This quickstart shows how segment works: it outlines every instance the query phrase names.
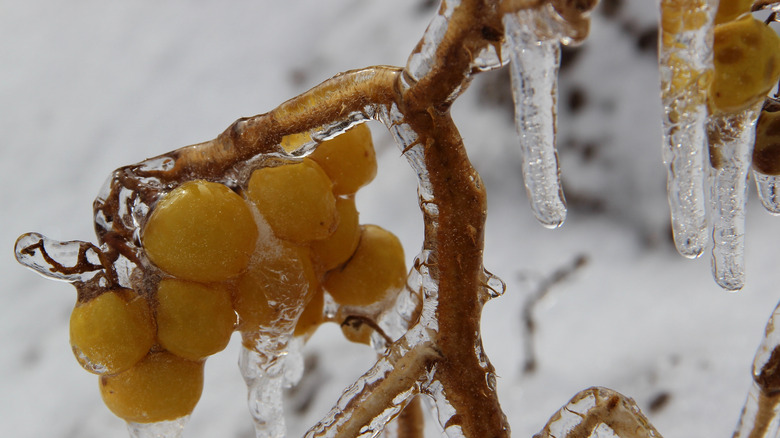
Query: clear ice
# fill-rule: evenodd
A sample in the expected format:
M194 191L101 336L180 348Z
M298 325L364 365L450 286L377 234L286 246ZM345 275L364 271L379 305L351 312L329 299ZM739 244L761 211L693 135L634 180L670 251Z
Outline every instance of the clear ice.
M649 422L633 400L607 388L599 387L593 387L582 391L573 397L568 403L552 416L542 431L532 438L578 438L582 437L651 438L661 438L661 436Z
M679 27L692 29L673 33L662 28L659 47L659 56L662 102L664 109L663 122L663 160L667 167L667 189L675 244L680 254L689 258L696 258L703 253L708 241L705 185L706 175L706 121L708 113L706 99L712 67L713 23L719 0L707 0L702 2L698 14L687 14L684 9L690 7L681 3L662 2L662 16L666 13L673 15L679 13L681 22ZM701 19L701 13L706 19L700 24L685 22L686 18Z
M186 416L175 420L152 423L140 423L128 422L127 427L130 438L181 438L185 425L191 416Z
M764 174L754 169L753 171L753 175L756 185L759 198L765 209L774 215L780 215L780 176Z
M541 12L531 9L505 15L503 19L511 72L512 90L515 107L515 124L519 139L524 181L534 214L544 227L557 228L565 221L566 207L561 184L556 148L557 78L560 62L560 40L557 34L547 36L538 29Z
M713 165L711 171L712 234L713 238L712 261L713 274L717 283L726 290L740 290L744 284L744 253L745 207L747 199L747 180L750 167L755 134L754 128L760 109L760 104L735 114L731 113L711 116L707 126Z

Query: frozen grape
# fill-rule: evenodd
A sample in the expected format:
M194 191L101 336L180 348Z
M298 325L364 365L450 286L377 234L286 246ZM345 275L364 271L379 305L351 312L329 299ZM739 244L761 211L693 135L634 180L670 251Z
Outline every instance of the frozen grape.
M240 318L240 327L241 331L254 330L262 325L266 326L270 325L285 312L304 305L312 292L318 288L318 283L311 261L308 248L281 241L278 246L264 249L259 257L239 280L233 298L234 306Z
M397 237L390 232L374 225L363 225L360 241L354 254L344 266L328 272L324 280L323 285L337 303L352 306L366 306L383 300L391 290L399 290L404 286L406 277L406 269L403 248Z
M70 317L70 338L74 354L85 369L96 374L115 374L128 369L142 359L155 342L155 329L150 308L146 300L131 290L123 289L104 293L84 303L77 303Z
M258 234L257 227L248 205L240 196L222 184L199 180L184 183L169 193L158 202L145 226L142 237L143 246L150 260L162 270L181 279L203 282L221 281L237 275L245 269L254 250Z
M761 113L758 120L756 128L756 136L752 162L753 167L760 172L766 175L780 175L780 111L769 111L765 108Z
M355 204L354 197L346 198L341 197L336 199L336 209L338 213L339 221L338 225L334 233L325 239L313 241L311 245L312 257L317 263L322 272L335 268L343 263L354 253L360 239L360 233L359 216Z
M718 4L717 12L715 18L715 24L720 24L735 20L738 17L743 14L750 12L755 0L721 0Z
M333 192L338 195L354 194L363 186L373 180L377 172L377 163L370 131L366 124L360 124L340 135L319 145L309 157L318 163L333 182Z
M371 335L374 329L367 324L360 318L347 318L341 323L340 327L345 338L351 342L364 344L369 346L371 342Z
M100 381L100 391L105 404L117 416L129 422L148 423L173 420L190 414L196 405L201 395L203 384L203 361L191 361L167 352L151 353L129 370L114 376L101 376Z
M312 160L305 158L302 162L258 169L251 174L246 193L247 198L254 203L278 238L301 244L328 237L336 228L338 219L335 204L335 198L331 189L332 183L324 171Z
M749 15L742 19L716 26L714 40L714 75L709 92L710 105L714 110L731 112L741 110L764 99L767 94L777 83L780 76L780 39L773 29Z
M236 322L236 314L232 307L230 292L221 285L207 285L175 279L163 279L159 284L156 296L157 300L157 309L158 338L162 346L176 355L192 360L197 360L223 350L228 344Z
M312 335L323 321L324 295L322 288L318 287L313 293L310 300L299 317L294 332L294 336L308 336Z

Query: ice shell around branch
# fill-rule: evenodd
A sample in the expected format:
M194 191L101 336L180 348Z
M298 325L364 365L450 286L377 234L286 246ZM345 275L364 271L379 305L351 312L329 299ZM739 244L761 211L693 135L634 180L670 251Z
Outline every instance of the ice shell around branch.
M558 38L548 36L546 31L539 29L539 21L548 17L535 10L523 10L503 17L509 54L513 97L515 105L515 124L519 137L524 181L534 214L545 227L556 228L565 221L566 207L560 180L560 173L555 146L556 136L557 77L560 61L560 43ZM554 29L557 23L549 23L548 26Z
M532 438L572 438L596 436L627 438L661 438L661 436L642 413L634 401L611 389L600 387L593 387L582 391L576 395L552 417L542 431Z
M38 233L28 233L19 237L15 245L15 255L18 262L44 276L52 279L70 282L85 282L104 272L100 259L100 250L90 243L77 241L60 242L46 237Z

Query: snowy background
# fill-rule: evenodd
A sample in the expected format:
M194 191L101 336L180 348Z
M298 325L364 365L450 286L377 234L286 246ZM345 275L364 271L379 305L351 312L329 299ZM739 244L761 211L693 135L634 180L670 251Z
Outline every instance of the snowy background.
M469 151L488 188L489 206L485 266L508 283L508 293L486 305L483 325L486 350L498 371L500 396L516 437L530 437L576 392L592 385L607 386L634 398L666 437L730 437L750 383L750 366L766 322L780 294L780 222L763 211L755 198L749 205L747 223L747 287L735 295L720 290L711 278L707 258L690 262L677 255L671 243L665 194L665 174L660 157L660 108L656 62L656 3L645 0L604 0L594 15L592 36L583 47L566 51L561 79L559 148L570 215L562 228L551 232L535 223L522 190L513 127L507 72L481 74L452 109ZM403 65L436 9L431 0L151 1L102 1L0 0L0 177L0 274L2 301L0 325L0 437L125 437L125 426L101 404L96 377L83 371L73 358L68 341L68 317L76 296L71 286L42 279L14 262L13 241L24 232L37 231L57 240L94 240L90 204L112 169L216 136L238 117L262 113L340 71L376 64ZM335 326L321 328L305 350L311 371L290 399L289 436L299 436L331 407L344 387L374 363L368 348L346 343ZM362 223L378 223L402 237L409 262L420 248L422 230L413 174L381 126L372 123L380 163L378 179L357 197ZM207 361L205 393L185 432L185 437L252 437L243 384L236 365L238 338L228 348ZM534 309L537 371L523 373L525 334L521 316L527 301L555 271L571 265L579 257L587 263L556 284Z

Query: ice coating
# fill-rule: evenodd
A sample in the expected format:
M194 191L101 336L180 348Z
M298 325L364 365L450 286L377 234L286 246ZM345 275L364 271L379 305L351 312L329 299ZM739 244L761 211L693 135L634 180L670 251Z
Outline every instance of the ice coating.
M58 280L74 283L82 283L92 279L97 275L105 273L101 250L91 243L76 241L60 242L46 237L38 233L27 233L18 238L15 247L15 256L20 263L46 277Z
M780 429L780 380L778 374L778 365L780 365L780 315L780 303L774 310L766 326L764 337L757 351L753 364L753 380L735 432L733 438L776 437Z
M565 222L566 206L560 180L560 173L556 150L557 76L560 63L560 43L558 38L544 38L537 27L540 13L535 10L525 10L505 15L503 19L509 55L513 97L515 105L515 124L519 140L524 181L534 214L544 227L555 228Z
M186 416L175 420L152 423L140 423L128 422L127 427L130 438L180 438L183 433L184 427L190 417Z
M765 209L774 215L780 215L780 176L764 174L754 169L753 171L753 175L756 185L759 198Z
M707 244L707 213L705 188L706 170L706 121L708 113L706 99L713 66L713 21L719 0L665 1L661 2L661 26L659 56L662 104L664 108L663 123L663 160L667 167L667 188L674 238L677 249L684 257L695 258L702 254Z
M582 391L576 395L552 417L540 433L532 438L574 438L595 436L602 437L637 438L660 438L661 436L649 422L633 400L607 388L599 387L593 387Z
M712 260L713 274L717 283L726 290L740 290L744 284L744 253L745 207L747 199L747 181L755 135L754 127L760 107L759 105L735 114L731 113L724 113L711 116L707 126L712 166L711 172L712 234L713 239Z

